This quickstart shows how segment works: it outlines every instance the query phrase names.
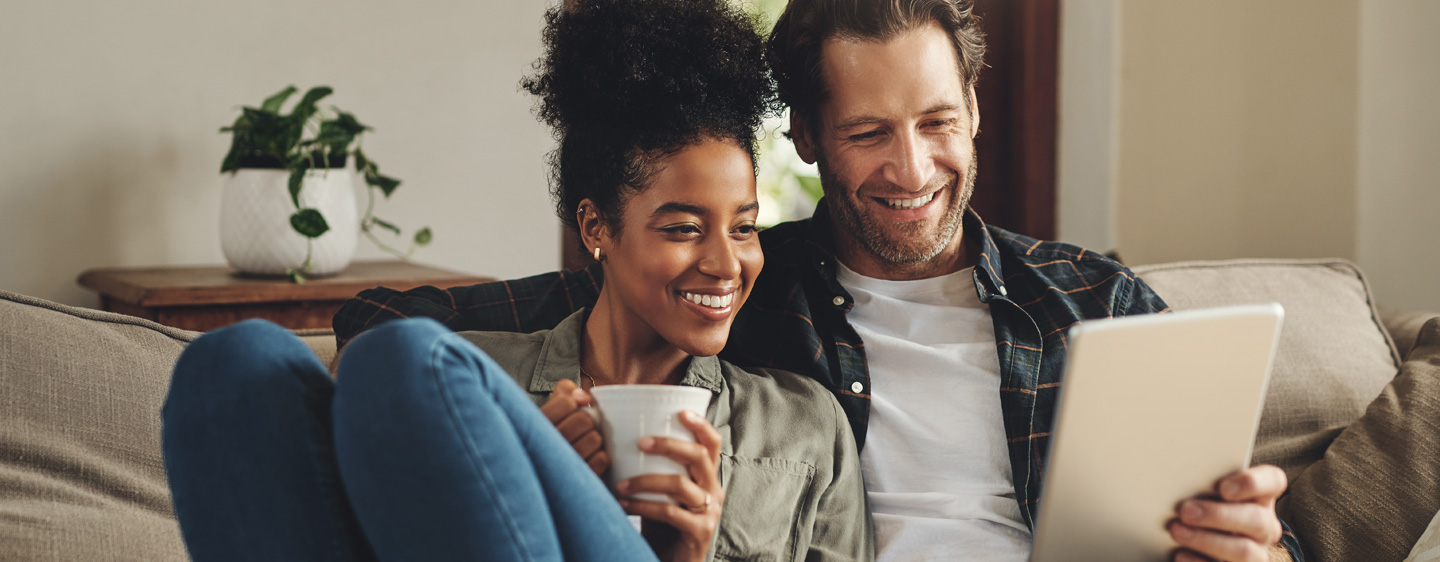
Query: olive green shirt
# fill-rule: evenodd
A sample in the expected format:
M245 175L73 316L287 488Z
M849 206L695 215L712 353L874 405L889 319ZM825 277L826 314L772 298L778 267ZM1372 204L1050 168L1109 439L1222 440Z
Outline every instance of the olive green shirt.
M874 557L873 532L855 444L847 418L830 392L812 379L776 369L747 371L711 356L692 358L679 384L711 390L713 394L706 417L723 438L718 469L725 496L722 515L711 553L714 560L799 561L871 561ZM582 308L551 330L525 334L502 332L459 332L488 354L526 390L538 406L544 403L557 382L565 378L579 384L579 361L583 327L589 311Z

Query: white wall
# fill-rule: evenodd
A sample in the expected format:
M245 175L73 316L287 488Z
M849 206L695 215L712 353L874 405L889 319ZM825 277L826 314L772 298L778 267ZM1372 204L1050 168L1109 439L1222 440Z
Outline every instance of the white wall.
M1361 0L1360 34L1359 165L1356 198L1359 212L1357 259L1369 277L1378 301L1389 306L1440 311L1440 36L1433 27L1440 18L1440 3L1432 0Z
M404 184L376 213L411 230L429 224L436 242L418 252L417 262L509 278L557 268L559 236L547 194L543 156L552 144L547 131L531 116L531 99L516 86L539 53L539 32L547 2L494 0L340 1L12 0L0 4L0 289L91 307L96 297L73 282L81 271L91 267L223 263L218 237L219 165L230 139L216 130L234 119L239 104L253 105L288 84L333 86L337 93L328 99L377 129L365 139L366 151ZM360 260L386 256L362 240Z
M1356 0L1216 0L1205 2L1160 2L1128 0L1122 4L1118 239L1122 256L1136 264L1181 260L1250 257L1355 257L1354 185L1356 154L1358 7Z

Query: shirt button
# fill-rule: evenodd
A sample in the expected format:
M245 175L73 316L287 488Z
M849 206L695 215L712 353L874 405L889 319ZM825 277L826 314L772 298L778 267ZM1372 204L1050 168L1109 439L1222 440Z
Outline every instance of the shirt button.
M864 388L863 384L857 381L857 382L852 383L851 388L852 392L857 393L861 393Z
M835 306L843 306L845 303L845 298L842 296L835 296L832 301Z

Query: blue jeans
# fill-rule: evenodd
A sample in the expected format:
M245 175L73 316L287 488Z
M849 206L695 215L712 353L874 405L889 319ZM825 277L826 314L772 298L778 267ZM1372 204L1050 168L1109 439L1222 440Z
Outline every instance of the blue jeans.
M198 337L179 358L162 415L165 466L181 531L191 555L196 561L251 560L356 561L447 560L656 560L653 553L604 486L513 380L483 352L431 319L389 322L355 339L347 346L334 381L308 347L289 331L265 321L249 320Z

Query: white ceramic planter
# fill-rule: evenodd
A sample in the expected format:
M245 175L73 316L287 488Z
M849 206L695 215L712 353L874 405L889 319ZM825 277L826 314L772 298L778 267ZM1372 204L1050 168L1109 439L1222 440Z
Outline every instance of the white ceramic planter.
M225 174L222 194L220 227L223 251L230 266L242 272L261 275L284 275L288 268L299 268L304 262L307 249L306 238L293 229L289 221L296 208L290 200L287 186L288 172L276 169L242 169L232 174ZM348 168L309 171L299 197L301 206L320 210L329 226L329 230L313 241L310 276L320 276L338 273L348 266L355 253L359 231L356 195L360 179Z

